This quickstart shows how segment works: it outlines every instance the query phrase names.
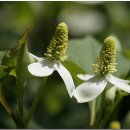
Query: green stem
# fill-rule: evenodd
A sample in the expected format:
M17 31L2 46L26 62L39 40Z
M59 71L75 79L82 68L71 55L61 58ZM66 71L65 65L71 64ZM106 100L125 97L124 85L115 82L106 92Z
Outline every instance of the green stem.
M105 116L103 123L101 124L101 128L102 127L106 126L112 115L112 114L117 107L122 98L122 96L120 94L119 96L115 103L109 112L106 113Z
M112 108L112 110L113 112L123 97L122 95L119 95L119 97Z
M45 85L48 78L46 77L45 77L40 86L34 98L32 105L28 114L25 120L25 126L27 127L35 110L41 96L43 92L43 89Z
M95 109L96 103L96 99L91 102L92 103L91 114L90 122L90 126L93 127L95 120Z
M24 115L23 108L23 89L24 87L22 86L24 85L18 82L17 84L18 94L18 108L19 112L18 110L18 115L21 121L23 122L23 113ZM23 81L23 83L24 83L24 82Z
M101 100L99 112L97 116L97 119L94 126L95 128L99 128L100 123L101 123L104 110L104 103L106 91L105 89L101 96Z

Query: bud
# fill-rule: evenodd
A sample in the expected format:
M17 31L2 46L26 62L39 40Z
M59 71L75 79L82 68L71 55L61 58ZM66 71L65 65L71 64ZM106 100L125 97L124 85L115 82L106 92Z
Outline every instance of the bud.
M106 95L106 99L107 103L114 103L116 97L117 91L118 93L118 88L115 86L113 86L107 90Z
M115 41L114 37L110 36L104 40L104 46L103 46L99 56L97 59L97 63L96 64L92 64L93 67L95 72L101 74L101 75L105 75L109 73L114 73L116 70L117 72L116 67L117 63L116 62L116 54Z
M66 52L68 40L68 28L66 24L64 23L60 23L57 27L54 35L48 48L47 49L47 53L43 54L46 56L51 59L56 59L54 60L62 61L66 60L67 57Z
M121 125L119 121L113 121L111 122L109 127L111 128L109 129L120 129L121 127Z

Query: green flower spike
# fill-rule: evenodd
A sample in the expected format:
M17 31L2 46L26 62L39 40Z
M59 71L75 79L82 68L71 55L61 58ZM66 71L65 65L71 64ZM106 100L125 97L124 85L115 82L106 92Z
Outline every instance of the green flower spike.
M111 36L110 36L104 40L104 45L102 49L98 58L97 57L97 62L96 64L92 64L93 67L96 73L98 73L102 75L105 75L109 73L114 73L116 70L117 72L116 67L117 63L116 62L116 54L115 41L113 37Z
M57 27L54 35L52 39L48 48L47 49L47 53L43 54L46 56L51 59L55 59L59 61L63 61L66 60L67 57L66 52L68 40L68 28L66 24L64 23L60 23Z

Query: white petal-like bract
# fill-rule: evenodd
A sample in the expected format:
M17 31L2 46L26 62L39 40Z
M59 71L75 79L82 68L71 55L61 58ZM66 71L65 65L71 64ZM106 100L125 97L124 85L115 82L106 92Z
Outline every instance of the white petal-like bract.
M77 77L82 80L85 81L89 80L90 79L96 75L94 75L82 74L78 74Z
M43 59L43 58L35 56L35 55L29 52L29 55L34 58L34 59L38 61L42 61Z
M86 80L88 81L83 83L79 86L78 86L74 92L74 96L77 100L79 103L89 102L90 101L94 99L100 94L102 93L105 88L107 84L107 80L106 82L105 78L99 76L95 76L91 78L92 79Z
M110 74L106 76L107 81L109 81L109 82L122 90L126 91L126 92L130 93L130 85L128 85L128 81L127 79L125 83L125 80L120 79Z
M120 79L112 75L113 74L109 74L105 76L107 77L105 78L110 77L121 82L128 84L130 83L130 80L126 80Z
M70 73L62 64L58 62L59 63L55 64L55 69L56 69L63 80L65 84L67 89L70 96L71 98L73 95L73 93L75 89L74 83L72 77Z
M54 70L54 62L46 58L41 61L33 63L28 65L28 69L31 74L35 76L42 77L44 77L52 74Z

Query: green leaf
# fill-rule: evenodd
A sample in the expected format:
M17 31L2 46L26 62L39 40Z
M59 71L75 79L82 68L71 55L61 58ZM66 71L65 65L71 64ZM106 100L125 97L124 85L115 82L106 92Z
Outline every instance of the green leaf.
M5 77L7 73L6 74L5 69L6 67L0 65L0 80L4 78Z
M130 70L130 59L129 59L120 52L117 52L117 70L116 75L118 75L120 77L125 77L128 73Z
M73 62L78 65L78 66L84 70L89 74L93 74L94 73L93 69L91 65L92 64L96 63L96 60L99 55L100 51L102 46L100 42L91 36L87 36L89 37L86 37L82 39L73 39L69 41L67 53L68 55L68 60L72 61ZM118 71L114 74L122 77L125 77L127 74L130 68L130 60L126 57L124 56L122 52L117 50L117 69Z
M7 102L6 101L3 90L4 89L3 84L4 83L6 83L4 82L8 83L7 76L8 78L8 73L10 72L11 68L9 67L4 66L0 65L0 102L6 111L10 114L12 113L12 111ZM7 89L10 89L11 84L10 83L8 87L10 87Z
M16 68L17 60L18 46L17 46L13 48L12 48L7 51L6 52L2 60L2 63L1 64L9 68L10 69L9 74L10 75L12 75L16 77Z
M9 68L10 69L9 74L10 75L12 75L16 77L16 72L17 60L17 56L19 52L20 48L24 48L22 46L22 42L24 42L25 34L22 39L19 40L19 46L14 47L10 49L5 52L0 52L2 53L1 58L2 61L1 64ZM35 57L32 57L28 52L26 48L25 56L28 58L26 58L28 63L32 63L33 62L37 60L33 58Z
M79 67L79 66L74 63L70 61L65 61L61 64L63 64L71 74L73 78L74 78L77 83L77 84L81 84L82 82L77 76L77 74L83 74L84 73L85 75L85 71Z
M6 52L2 60L2 63L1 64L5 66L11 67L15 67L17 62L17 56L18 50L18 46L15 47L10 49L6 51Z
M69 41L67 53L68 53L68 60L69 60L75 63L83 69L88 73L92 73L94 72L91 65L92 64L96 62L96 58L98 57L101 47L101 46L100 42L93 38L94 37L89 36L87 37L86 37L82 39L77 39L71 40Z
M130 49L129 48L125 48L123 49L124 51L123 52L125 56L127 56L130 60Z
M0 84L0 102L6 111L10 114L12 113L12 111L10 107L8 105L4 96L3 89L2 91L2 86Z
M27 77L29 73L28 72L27 68L28 64L30 64L31 63L30 58L30 57L27 46L27 39L28 31L26 31L21 37L19 41L19 42L18 50L17 59L16 74L18 82L19 82L23 83L24 81Z
M6 51L0 51L0 65L2 62L3 58L6 53Z
M18 107L19 111L20 119L22 122L21 124L23 125L23 111L24 113L23 106L23 99L24 87L24 83L29 74L27 68L27 67L30 62L30 57L28 52L27 43L27 39L28 31L26 31L21 37L18 43L19 43L18 49L17 60L16 71L17 85L17 89L18 103Z

